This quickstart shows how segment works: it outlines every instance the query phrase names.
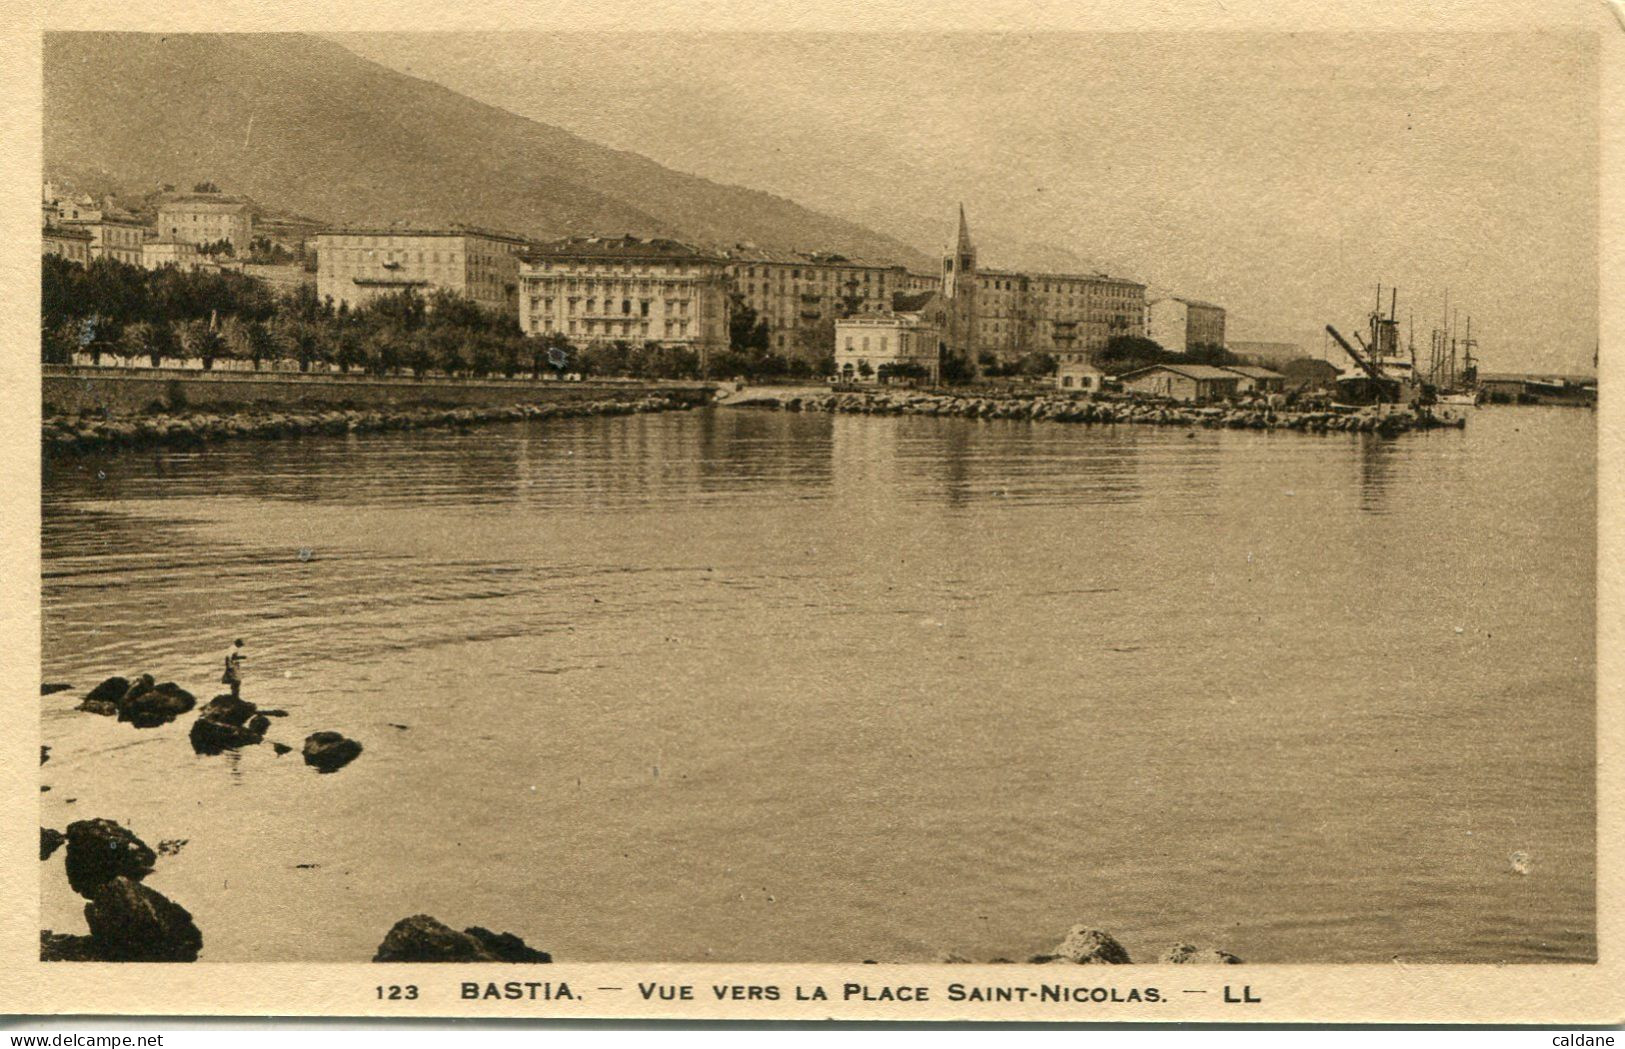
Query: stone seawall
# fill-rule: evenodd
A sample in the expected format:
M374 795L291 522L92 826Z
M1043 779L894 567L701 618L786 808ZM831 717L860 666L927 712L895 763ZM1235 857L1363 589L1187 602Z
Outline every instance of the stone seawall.
M1408 430L1465 426L1464 416L1388 406L1387 410L1331 411L1288 411L1250 405L1196 406L1135 400L1096 401L1057 396L1028 398L921 393L914 391L843 393L819 392L797 393L775 391L753 396L748 391L726 400L727 407L796 411L896 415L919 415L1076 423L1128 424L1265 430L1290 429L1311 432L1372 432L1391 436Z
M657 395L696 404L710 401L710 387L698 383L618 382L578 382L493 379L423 379L320 373L228 371L205 372L176 369L101 368L46 365L42 370L41 398L45 416L90 413L118 415L187 409L219 410L251 405L297 408L329 406L394 408L415 405L504 407L519 404L561 403Z

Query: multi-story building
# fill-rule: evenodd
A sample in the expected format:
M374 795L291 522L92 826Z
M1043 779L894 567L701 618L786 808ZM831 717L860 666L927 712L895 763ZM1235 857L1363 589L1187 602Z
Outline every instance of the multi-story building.
M820 343L829 341L830 324L842 317L865 311L888 309L893 293L912 290L910 275L902 266L827 253L776 251L738 244L727 252L727 271L735 291L767 327L769 350L787 357L821 358L833 352L836 347Z
M1100 274L1029 273L976 267L976 254L961 207L957 251L944 259L944 297L958 302L950 312L964 332L950 335L949 345L962 354L973 344L975 355L990 353L1004 363L1029 353L1046 353L1063 362L1087 361L1117 335L1142 335L1146 286L1127 279Z
M86 265L91 261L91 234L81 228L66 226L48 225L43 228L42 245L42 254L56 255Z
M940 378L941 332L928 315L917 312L896 312L885 310L863 312L835 321L836 345L835 358L837 374L846 381L877 382L890 379L901 366L919 374L899 376L935 383Z
M519 259L519 321L525 335L536 337L559 333L578 346L616 341L656 343L695 350L703 360L729 347L729 303L728 258L668 239L578 237L534 246Z
M326 230L316 236L318 296L353 309L381 295L414 289L425 296L440 289L467 297L482 306L516 316L519 308L519 257L531 244L518 235L465 227L422 229L390 227L386 228L350 228Z
M1006 361L1030 353L1047 353L1061 362L1088 361L1115 336L1142 335L1145 287L1135 281L1099 274L1024 273L983 269L978 275L978 338L980 349Z
M249 254L253 233L253 217L251 203L245 198L216 193L190 193L173 196L159 205L157 225L159 235L198 245L206 245L224 241L230 244L233 252L239 258Z
M1152 300L1146 307L1147 336L1168 351L1183 353L1196 348L1223 348L1225 344L1225 312L1222 307L1197 300L1169 296Z
M149 231L131 216L105 209L97 219L63 220L62 225L83 230L91 235L91 258L111 258L135 266L143 266L143 245Z
M142 264L146 269L153 270L170 267L186 270L196 270L202 265L197 245L187 241L162 236L156 239L145 242L142 249Z

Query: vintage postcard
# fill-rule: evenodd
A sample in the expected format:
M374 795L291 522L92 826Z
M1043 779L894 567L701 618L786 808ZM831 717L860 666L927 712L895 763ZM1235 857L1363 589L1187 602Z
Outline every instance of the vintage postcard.
M0 1013L731 1019L1585 1023L1622 1021L1618 622L1618 420L1598 381L1618 340L1623 23L1607 5L1482 3L1435 15L1379 4L1061 13L1011 4L740 9L582 4L573 11L356 6L318 17L243 8L60 4L6 35L7 645L13 713L4 739Z

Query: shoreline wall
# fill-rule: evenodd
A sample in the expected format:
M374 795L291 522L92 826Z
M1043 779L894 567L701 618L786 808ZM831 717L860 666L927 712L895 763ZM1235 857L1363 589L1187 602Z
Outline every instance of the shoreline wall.
M174 369L135 369L48 365L42 367L41 398L46 416L83 413L138 414L158 405L170 411L188 408L218 410L251 405L294 407L336 406L379 407L436 406L502 407L518 404L558 403L656 395L691 404L709 403L712 388L699 382L581 382L492 379L423 379L353 375L239 371L203 372Z

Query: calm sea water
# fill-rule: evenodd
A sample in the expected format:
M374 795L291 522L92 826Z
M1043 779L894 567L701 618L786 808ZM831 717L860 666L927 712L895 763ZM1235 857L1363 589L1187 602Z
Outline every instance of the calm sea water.
M42 826L99 815L124 821L148 841L188 839L148 881L195 913L210 961L367 959L395 920L414 913L514 931L564 960L932 960L942 953L1025 958L1082 921L1111 931L1139 958L1179 940L1221 946L1252 962L1569 961L1594 959L1594 415L1574 409L1481 409L1465 431L1376 438L728 411L522 424L476 431L227 443L202 451L125 453L48 463L44 486L44 676L78 688L44 700ZM250 645L245 697L288 710L273 739L333 728L364 741L363 756L327 777L265 747L208 759L191 754L183 721L147 732L70 709L103 676L147 670L212 696L224 647L239 634ZM43 867L44 924L64 932L84 929L57 857Z

